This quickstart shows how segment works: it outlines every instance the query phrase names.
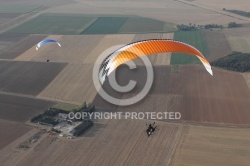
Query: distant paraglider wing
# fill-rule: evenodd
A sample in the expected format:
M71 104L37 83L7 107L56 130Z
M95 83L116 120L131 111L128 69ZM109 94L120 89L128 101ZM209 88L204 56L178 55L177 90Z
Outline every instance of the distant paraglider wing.
M46 39L44 40L43 40L37 44L36 49L37 50L42 46L48 43L57 43L58 46L61 47L60 43L58 41L51 39Z
M129 44L117 50L109 55L104 61L101 66L99 74L99 79L102 85L108 75L120 65L126 62L127 61L137 58L141 56L146 56L148 55L161 53L168 52L176 52L188 54L191 54L197 57L202 63L207 71L208 72L212 75L214 75L212 71L211 66L204 56L203 56L201 52L192 46L182 42L172 40L162 39L151 39L149 40L145 40Z

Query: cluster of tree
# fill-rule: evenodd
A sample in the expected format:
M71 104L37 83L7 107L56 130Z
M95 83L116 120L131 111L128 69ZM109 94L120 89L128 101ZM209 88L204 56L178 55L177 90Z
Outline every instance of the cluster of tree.
M44 114L39 114L39 115L32 118L31 121L31 122L35 123L39 123L48 124L53 126L59 123L59 120L55 119L51 116L46 115L43 113Z
M60 111L57 109L54 108L50 108L44 112L43 115L46 116L54 116L58 115Z
M188 31L200 29L206 29L217 28L221 28L222 30L223 26L222 25L214 24L198 25L189 23L189 25L182 24L178 25L177 26L178 29L182 31Z
M204 27L205 29L218 28L222 29L223 27L223 25L213 24L206 24Z
M243 11L239 10L228 10L224 8L222 9L225 11L226 11L236 14L246 17L250 17L250 12Z
M185 24L177 25L177 27L178 29L183 31L187 31L196 30L197 29L195 25L192 25L191 23L188 25L183 25Z
M36 116L31 119L31 122L36 123L41 122L46 124L55 125L59 122L59 121L53 118L54 117L58 115L60 113L65 113L65 111L63 110L58 109L54 108L49 108L49 109L43 112L43 113Z
M249 53L233 52L233 53L225 57L223 57L211 63L212 66L214 66L230 70L234 71L243 72L250 71L250 55Z
M53 126L57 125L59 122L59 120L58 119L54 119L53 117L48 116L44 116L40 119L40 123L41 122L45 124L49 124Z
M241 24L237 24L236 22L231 22L228 24L228 28L232 28L241 27Z
M77 108L73 109L71 110L73 111L66 111L61 109L55 108L50 108L43 113L36 116L31 119L31 122L36 123L46 124L54 126L55 125L59 123L59 120L54 117L56 116L60 113L68 114L69 112L73 112L74 114L78 112L87 112L91 113L95 111L96 108L95 107L93 104L87 104L85 101L82 105ZM79 119L79 121L82 121L82 119Z

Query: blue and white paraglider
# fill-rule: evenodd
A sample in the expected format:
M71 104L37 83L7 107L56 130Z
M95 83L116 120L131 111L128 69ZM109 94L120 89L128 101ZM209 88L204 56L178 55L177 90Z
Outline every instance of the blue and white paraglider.
M61 47L60 43L58 41L51 39L47 39L43 40L37 44L36 49L37 50L42 46L45 44L50 43L57 43L58 46Z

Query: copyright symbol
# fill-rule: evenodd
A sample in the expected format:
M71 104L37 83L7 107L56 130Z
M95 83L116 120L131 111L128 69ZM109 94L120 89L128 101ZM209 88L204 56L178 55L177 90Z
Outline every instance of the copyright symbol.
M140 58L144 64L147 72L147 77L146 82L142 90L136 95L130 98L124 99L119 99L112 96L107 93L102 87L103 82L108 79L109 81L110 86L116 91L120 93L126 93L130 91L135 88L137 82L133 80L129 80L128 84L124 86L120 86L117 82L116 76L115 71L116 73L116 69L112 70L112 72L115 72L107 76L107 78L105 74L104 76L101 74L107 72L105 71L101 71L101 65L102 67L104 61L107 60L107 55L110 55L110 53L117 49L122 47L124 45L117 45L119 46L114 46L108 49L101 53L94 64L92 76L94 85L98 93L102 98L108 102L118 106L126 106L134 104L138 102L144 98L148 93L150 90L153 83L154 76L153 69L152 65L147 56L137 56L137 58ZM132 61L131 60L124 63L125 64L130 68L128 69L134 69L136 68L136 64ZM142 53L141 50L136 50L132 53L135 55L138 53Z

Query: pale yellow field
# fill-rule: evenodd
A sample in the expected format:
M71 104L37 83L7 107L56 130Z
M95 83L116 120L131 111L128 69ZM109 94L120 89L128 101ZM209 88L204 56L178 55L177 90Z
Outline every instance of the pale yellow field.
M78 64L68 64L60 73L38 96L39 98L43 98L53 100L77 104L81 104L86 101L87 102L92 102L97 93L94 87L92 79L92 65L90 65L84 64L86 65Z
M154 1L150 2L143 2L143 3L140 1L108 1L90 1L80 0L76 0L76 1L93 6L103 8L130 8L145 9L149 9L156 8L154 9L165 8L159 4L158 3Z
M122 46L123 46L132 42L148 39L173 39L173 33L167 33L163 34L159 33L152 33L148 34L129 34L107 35L83 35L79 36L71 35L50 35L48 38L57 40L61 45L61 48L54 44L49 44L45 45L37 50L35 49L36 45L31 48L13 60L24 61L38 61L45 62L48 58L52 62L59 62L83 64L94 64L98 56L99 56L107 49L111 48L107 53L107 55L111 53ZM170 64L170 54L166 53L166 54L158 56L151 56L150 58L154 65L161 65Z
M78 14L123 14L122 12L115 10L110 11L110 10L103 8L101 8L89 5L85 3L75 3L71 4L63 6L57 6L49 9L48 12L51 13L61 13Z
M210 11L214 13L221 15L219 16L224 16L224 19L218 24L222 24L226 23L224 21L234 22L241 23L248 23L250 22L250 18L246 17L236 14L230 12L224 11L223 10L224 7L220 7L225 5L229 3L231 4L228 6L233 7L234 5L234 3L239 3L235 1L234 2L233 4L231 0L224 0L220 1L219 5L217 5L218 3L218 1L213 1L212 4L215 4L210 6L210 1L206 1L205 3L199 3L198 1L191 1L179 0L179 2L189 5L194 6L201 9ZM241 5L244 5L246 1L243 1ZM217 21L219 20L215 19L214 20L218 25ZM245 9L239 8L237 9L239 10L243 10ZM202 1L204 2L204 0ZM219 8L217 7L219 6ZM230 20L232 21L229 21Z
M105 37L104 38L100 40L98 44L95 44L95 46L89 54L85 58L83 63L89 63L93 64L102 53L106 50L112 47L116 46L116 50L117 49L120 47L125 45L129 43L131 43L134 38L135 35L133 34L123 34L119 35L105 35ZM107 56L114 51L115 51L115 49L111 49L108 53ZM118 48L117 47L118 46L119 46Z
M246 53L250 53L250 36L227 36L228 40L232 50L235 51Z
M187 166L200 165L205 166L220 165L233 166L237 165L244 166L249 166L250 164L249 155L250 157L250 148L249 150L250 142L250 133L249 128L230 128L212 127L192 126L188 126L186 131L183 134L182 140L180 141L177 149L170 165L173 166Z
M234 10L237 10L250 11L250 5L249 0L237 0L239 1L231 0L218 0L220 1L216 0L196 0L192 2L200 4L202 4L202 5L217 9L223 10L223 8Z
M171 22L177 24L187 24L191 23L200 24L222 24L224 25L234 21L239 23L246 22L237 18L241 18L243 17L232 14L235 17L228 16L231 14L227 12L219 11L215 6L217 2L210 6L206 4L194 1L182 1L184 2L191 3L191 5L189 4L171 0L161 1L163 0L158 0L150 2L134 1L97 1L81 0L77 0L78 3L73 4L65 6L55 7L47 11L50 13L70 13L91 14L95 14L99 15L102 14L107 15L111 14L124 15L134 15L151 18L167 22ZM192 3L199 6L192 6ZM244 4L243 2L239 4Z
M90 36L86 35L82 36L72 36L68 35L66 36L50 35L48 38L57 40L61 45L61 49L58 45L54 44L49 44L45 45L37 50L35 50L35 46L25 52L21 55L16 58L15 60L29 61L40 61L44 62L48 59L52 62L57 62L76 63L80 63L84 61L84 60L95 47L101 40L104 37L101 35L96 35Z

